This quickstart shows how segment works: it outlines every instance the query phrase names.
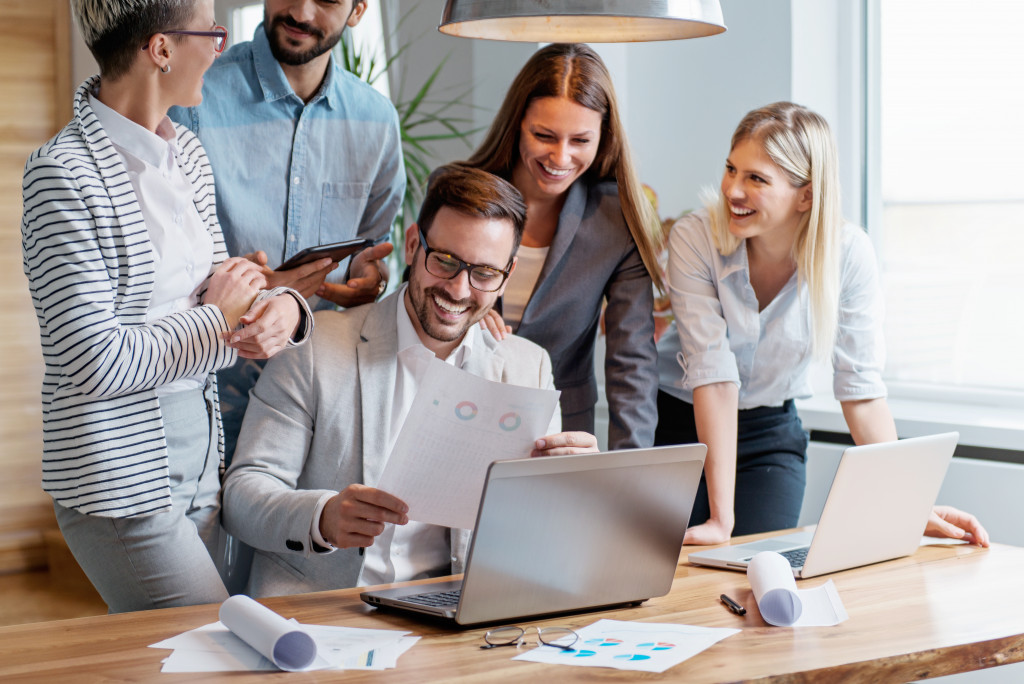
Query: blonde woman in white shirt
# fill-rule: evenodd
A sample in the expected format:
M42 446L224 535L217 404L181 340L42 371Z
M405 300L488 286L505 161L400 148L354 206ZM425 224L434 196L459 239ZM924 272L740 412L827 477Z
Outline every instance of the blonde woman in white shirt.
M655 444L701 441L709 445L705 471L685 543L710 545L738 535L796 526L803 498L807 438L792 401L809 396L808 369L813 358L831 360L834 370L834 391L856 444L895 440L897 436L881 374L883 366L882 303L874 254L865 232L841 219L836 145L827 123L821 116L801 106L783 101L749 112L734 132L718 195L705 208L678 221L669 236L669 287L677 326L659 342L659 420ZM967 539L987 545L987 534L972 515L937 506L928 533Z
M44 427L43 488L52 495L59 525L74 555L113 612L219 601L228 596L211 556L219 535L218 500L221 439L214 370L233 364L238 356L267 358L306 334L308 312L302 298L283 288L267 291L258 266L242 259L228 259L216 217L212 174L198 140L165 117L170 105L196 105L201 99L202 75L225 45L226 30L214 25L213 0L72 0L74 18L102 70L76 92L73 121L29 158L24 174L22 227L24 264L37 313L46 368L42 394Z

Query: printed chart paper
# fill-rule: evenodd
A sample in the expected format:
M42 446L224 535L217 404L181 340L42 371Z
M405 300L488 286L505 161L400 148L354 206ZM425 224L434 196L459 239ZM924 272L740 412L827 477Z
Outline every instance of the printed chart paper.
M488 466L492 461L528 457L536 439L546 435L558 401L559 392L511 385L484 379L433 358L427 368L412 406L396 440L377 487L402 499L409 505L409 518L416 521L463 529L473 529Z
M741 630L726 628L710 628L676 624L648 623L603 619L577 631L578 640L569 651L543 646L517 656L512 659L551 664L598 667L650 672L662 672L682 662Z

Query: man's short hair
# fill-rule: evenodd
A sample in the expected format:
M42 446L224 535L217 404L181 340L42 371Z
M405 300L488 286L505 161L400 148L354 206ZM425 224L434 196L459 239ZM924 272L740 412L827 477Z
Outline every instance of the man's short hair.
M72 12L84 40L99 65L101 76L107 79L117 79L128 72L148 39L155 34L167 30L184 28L194 15L198 0L71 0Z
M426 235L434 218L442 207L447 207L468 216L491 219L510 220L513 226L513 243L512 256L516 253L521 241L526 215L526 205L520 192L508 182L497 176L479 169L456 164L439 167L433 173L417 221L420 233Z

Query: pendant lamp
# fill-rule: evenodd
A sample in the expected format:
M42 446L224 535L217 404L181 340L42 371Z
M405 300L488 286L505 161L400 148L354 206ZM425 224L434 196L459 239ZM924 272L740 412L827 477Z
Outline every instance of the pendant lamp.
M719 0L446 0L439 29L442 33L462 37L525 42L632 42L683 39L717 34L726 31Z

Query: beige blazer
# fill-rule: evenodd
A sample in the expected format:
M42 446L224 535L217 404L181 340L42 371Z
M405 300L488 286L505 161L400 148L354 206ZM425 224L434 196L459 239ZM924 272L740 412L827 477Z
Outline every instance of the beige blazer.
M309 344L271 359L253 390L232 464L225 477L223 493L223 521L227 530L256 549L248 590L251 596L273 596L355 586L364 559L358 549L341 549L327 554L314 547L310 532L313 513L322 493L340 491L352 483L376 484L382 472L397 371L397 308L401 303L401 290L378 303L339 312L323 311L315 313L316 326ZM472 353L465 369L483 378L529 387L554 389L550 360L543 348L513 335L499 343L486 331L481 337L483 349ZM452 573L463 573L470 532L452 530Z

